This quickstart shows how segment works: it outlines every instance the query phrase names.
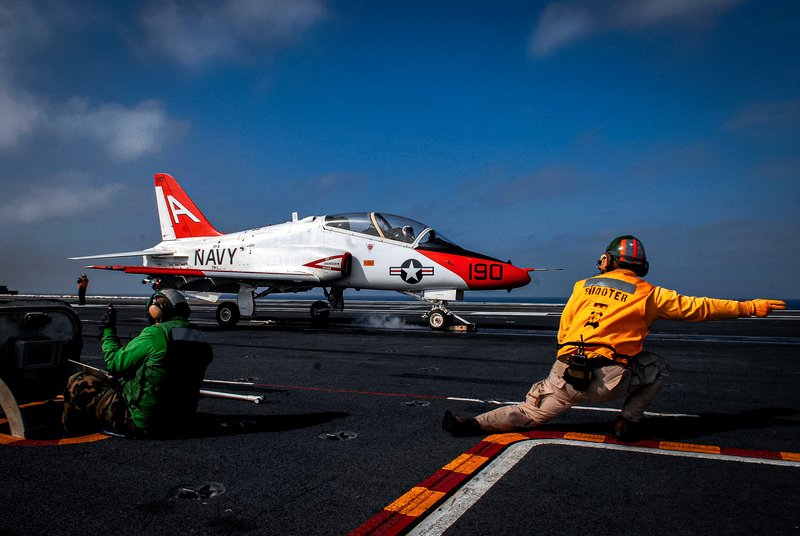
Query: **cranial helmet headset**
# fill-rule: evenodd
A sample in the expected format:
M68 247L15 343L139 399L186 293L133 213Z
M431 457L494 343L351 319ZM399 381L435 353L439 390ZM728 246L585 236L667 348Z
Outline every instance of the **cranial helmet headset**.
M172 289L164 289L158 291L151 296L147 303L146 308L148 319L153 322L161 322L172 319L176 316L181 316L188 319L190 310L186 301L182 294L176 290Z
M649 264L646 259L646 255L644 247L641 241L630 235L625 235L616 238L608 245L605 252L599 259L597 263L598 270L603 273L614 269L614 261L621 268L631 269L638 276L642 277L646 276L649 270Z

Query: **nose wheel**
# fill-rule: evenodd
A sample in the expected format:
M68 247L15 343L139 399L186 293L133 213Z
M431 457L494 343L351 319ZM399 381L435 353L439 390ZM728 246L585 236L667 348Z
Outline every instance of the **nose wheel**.
M427 320L431 328L435 330L441 330L446 328L452 321L452 316L446 310L435 308L427 314Z
M404 292L402 293L427 303L432 309L422 315L422 319L428 323L431 329L439 331L443 330L458 331L475 331L476 325L449 310L447 306L448 302L442 299L427 298L421 293Z
M424 314L423 319L427 321L431 329L439 331L443 330L460 331L474 331L476 328L475 324L470 322L450 311L442 304L438 304L433 306L430 312Z
M445 309L441 308L434 308L423 316L427 321L432 329L437 330L445 330L452 322L453 318L451 313Z

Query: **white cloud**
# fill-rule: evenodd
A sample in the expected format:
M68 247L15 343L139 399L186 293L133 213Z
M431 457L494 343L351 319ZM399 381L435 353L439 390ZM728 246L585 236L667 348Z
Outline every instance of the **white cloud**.
M780 135L785 135L786 130L795 131L800 127L800 99L784 101L764 102L756 102L747 104L733 117L724 124L724 129L732 131L753 131L760 132L777 130Z
M55 136L57 144L68 146L79 140L94 142L99 150L117 160L127 161L156 153L169 141L183 136L188 128L187 123L171 119L159 101L147 100L130 107L112 103L91 106L87 100L77 97L66 103L51 102L46 96L28 90L19 75L38 63L29 56L46 49L54 34L65 25L86 18L61 3L44 0L38 2L12 1L0 3L0 154L23 149L37 137Z
M4 65L14 57L23 54L29 49L37 46L48 41L55 25L63 18L64 11L57 4L36 6L34 2L22 0L4 1L0 5L0 64Z
M43 14L51 12L46 9L39 9L31 2L11 0L0 4L0 151L14 149L32 136L44 114L44 109L39 100L21 90L13 83L17 69L26 66L25 56L49 40L53 22Z
M118 104L108 104L92 107L87 100L77 97L62 105L53 105L32 94L9 87L0 82L0 152L15 150L37 135L55 136L57 143L68 146L82 140L91 142L101 151L117 160L127 161L157 153L170 142L183 137L189 128L189 123L170 119L160 101L148 100L129 108Z
M597 2L564 1L550 3L542 13L532 34L529 45L530 53L536 57L544 57L563 47L594 35L611 31L639 31L669 23L696 23L732 8L743 0L610 0Z
M586 172L573 165L565 164L552 164L537 169L530 173L523 175L511 177L504 177L496 171L492 171L489 175L466 181L460 189L467 197L470 205L475 204L480 206L501 207L507 207L516 206L533 201L539 203L549 203L555 198L569 196L586 185L590 178Z
M13 149L30 137L38 127L44 114L43 107L39 101L31 96L18 91L6 84L0 78L0 129L0 151Z
M283 45L296 39L311 27L327 17L327 8L322 0L295 0L288 2L277 0L239 0L224 2L186 2L173 0L165 2L155 2L142 12L140 21L146 33L146 40L151 49L191 69L197 69L206 63L218 60L240 59L247 56L247 50L254 46L261 48Z
M161 103L153 100L144 101L130 108L115 104L105 104L93 109L85 99L74 98L61 110L56 113L51 125L58 136L66 140L81 138L91 139L113 157L120 160L129 160L156 153L168 142L183 135L189 127L186 123L169 119Z
M4 201L0 206L0 221L10 224L28 224L71 216L83 213L90 209L95 209L106 204L121 190L122 186L117 184L110 184L88 187L78 184L52 184L33 186Z

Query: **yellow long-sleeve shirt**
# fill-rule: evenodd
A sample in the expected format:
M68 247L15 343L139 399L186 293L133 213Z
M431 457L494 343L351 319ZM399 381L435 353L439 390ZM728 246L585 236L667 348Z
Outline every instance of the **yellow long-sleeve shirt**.
M558 351L559 355L574 353L577 348L569 344L583 340L587 354L591 357L613 357L613 352L608 348L592 345L599 344L610 346L623 356L633 356L642 351L643 342L649 331L651 324L658 318L689 321L699 321L735 318L755 314L753 303L700 297L683 296L674 291L653 285L638 277L630 270L618 269L604 274L576 282L571 296L562 313L558 336L558 345L568 344Z

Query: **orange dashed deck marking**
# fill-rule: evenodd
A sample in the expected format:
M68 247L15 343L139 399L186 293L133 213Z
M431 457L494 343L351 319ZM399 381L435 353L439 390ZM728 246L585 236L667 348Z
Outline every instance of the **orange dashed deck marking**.
M30 447L53 446L72 445L89 443L93 443L109 439L111 436L99 433L90 435L65 438L43 439L32 439L22 438L0 433L0 445L20 447Z
M467 454L462 454L451 462L443 467L444 470L448 470L464 474L469 474L473 472L488 461L489 457Z
M76 437L64 438L58 441L59 446L60 445L79 444L84 443L88 443L100 441L104 440L109 438L110 436L103 434L98 433L85 436Z
M422 487L415 487L385 508L386 510L413 517L417 517L429 509L434 504L440 500L444 494L443 492L438 492Z
M571 440L591 442L602 443L607 440L607 436L603 435L594 434L576 433L566 433L563 437L564 439Z
M110 436L98 433L81 436L63 438L41 439L32 439L16 437L8 434L0 433L0 445L23 446L48 446L71 445L87 443L92 443L108 439ZM52 399L41 401L35 401L26 403L19 406L22 409L39 406L49 403L63 403L63 394ZM0 426L7 424L8 420L4 417L0 417Z
M483 441L502 445L507 445L516 442L529 439L525 435L514 433L508 433L506 434L498 434L489 436Z
M523 433L496 434L488 436L465 453L459 456L369 519L351 532L349 536L376 535L394 536L406 533L453 495L479 471L511 445L530 440L562 442L567 441L590 443L607 443L609 448L620 449L628 447L639 452L646 451L662 451L696 453L714 456L725 455L727 459L780 460L791 463L800 463L800 453L763 451L740 449L724 449L718 446L673 442L642 441L634 443L622 443L609 436L594 434L532 431Z
M687 452L696 452L708 454L721 454L721 448L717 446L669 442L660 442L658 448L665 450L669 450Z

